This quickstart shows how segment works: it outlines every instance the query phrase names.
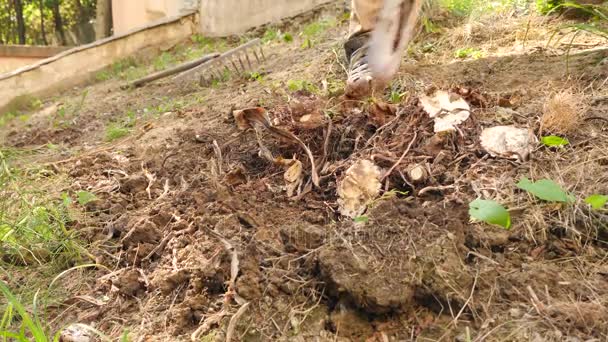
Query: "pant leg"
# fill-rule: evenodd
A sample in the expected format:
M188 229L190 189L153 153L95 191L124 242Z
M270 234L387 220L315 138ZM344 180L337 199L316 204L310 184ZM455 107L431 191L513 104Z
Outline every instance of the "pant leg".
M351 9L351 16L349 28L349 37L362 33L370 31L374 28L377 17L382 8L383 0L352 0Z

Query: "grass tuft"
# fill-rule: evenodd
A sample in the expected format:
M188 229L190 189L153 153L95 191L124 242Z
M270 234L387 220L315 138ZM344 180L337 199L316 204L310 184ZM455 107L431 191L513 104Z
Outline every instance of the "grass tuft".
M566 134L574 132L578 128L581 123L581 119L585 112L586 108L582 94L576 94L571 91L561 91L548 98L543 107L543 114L541 118L541 125L543 134L547 132L558 134Z

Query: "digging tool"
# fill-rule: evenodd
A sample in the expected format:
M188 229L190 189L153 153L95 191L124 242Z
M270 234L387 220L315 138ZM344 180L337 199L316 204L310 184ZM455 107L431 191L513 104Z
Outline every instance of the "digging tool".
M208 54L198 59L184 63L169 69L157 72L131 82L126 85L122 86L123 89L140 87L146 84L154 81L160 79L186 71L202 64L219 56L219 53L211 53L213 54Z
M214 80L222 79L225 71L230 72L236 72L236 74L242 74L254 71L254 66L265 61L266 57L262 49L261 40L258 38L222 54L218 57L201 64L189 70L184 71L173 78L173 80L182 82L190 79L194 79L198 78L200 86L207 86Z

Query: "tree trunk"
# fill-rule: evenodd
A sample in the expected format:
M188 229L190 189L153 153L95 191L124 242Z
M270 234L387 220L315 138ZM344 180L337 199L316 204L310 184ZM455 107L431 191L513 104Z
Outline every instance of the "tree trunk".
M52 9L55 28L55 31L60 41L61 46L62 45L67 45L65 33L63 25L63 21L61 16L59 4L59 0L53 0L52 5Z
M48 42L46 38L45 26L44 19L44 0L40 0L39 3L40 11L41 29L42 41L44 45L48 45Z
M26 42L26 32L24 19L23 14L23 7L22 0L14 0L15 14L16 14L17 22L17 28L18 38L19 44L24 45Z
M95 24L96 40L102 39L111 35L112 21L111 0L97 0L96 13L96 22Z

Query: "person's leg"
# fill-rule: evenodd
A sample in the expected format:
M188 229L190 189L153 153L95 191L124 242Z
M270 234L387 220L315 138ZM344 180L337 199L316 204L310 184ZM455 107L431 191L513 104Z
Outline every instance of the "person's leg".
M346 89L346 95L352 97L362 97L370 94L374 88L383 88L395 74L399 66L402 54L412 37L420 8L422 0L352 0L352 12L348 39L344 46L349 65Z
M383 0L351 0L351 14L348 37L344 47L347 60L349 64L346 91L346 95L352 97L357 97L364 96L371 92L371 74L369 74L367 66L367 45L370 39L371 33L375 25L378 15L382 8Z
M383 0L351 0L351 14L349 30L349 38L358 34L371 31L374 27L379 13L382 8Z

